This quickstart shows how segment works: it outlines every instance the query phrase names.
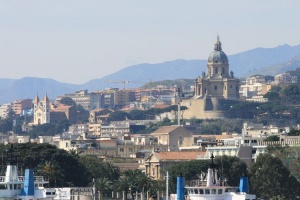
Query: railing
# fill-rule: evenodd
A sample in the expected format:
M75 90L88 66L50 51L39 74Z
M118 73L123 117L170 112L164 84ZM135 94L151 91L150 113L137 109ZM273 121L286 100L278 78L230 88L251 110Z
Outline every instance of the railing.
M48 182L46 181L45 181L43 176L34 176L34 182L38 182L36 183L41 182ZM25 180L25 176L18 176L17 181L20 182L24 182ZM6 177L4 176L0 176L0 181L1 183L6 182L5 179L6 181Z

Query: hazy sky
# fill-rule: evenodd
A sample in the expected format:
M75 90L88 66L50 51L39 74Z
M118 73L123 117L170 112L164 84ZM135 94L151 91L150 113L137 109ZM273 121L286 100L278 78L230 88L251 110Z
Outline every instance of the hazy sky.
M68 83L83 83L96 78L100 78L130 65L144 63L158 63L178 59L206 59L213 49L217 34L219 34L223 45L223 49L228 55L259 47L273 47L283 44L295 45L300 44L300 0L215 0L211 1L197 0L69 0L0 0L0 65L1 69L0 78L21 78L27 76L49 78Z

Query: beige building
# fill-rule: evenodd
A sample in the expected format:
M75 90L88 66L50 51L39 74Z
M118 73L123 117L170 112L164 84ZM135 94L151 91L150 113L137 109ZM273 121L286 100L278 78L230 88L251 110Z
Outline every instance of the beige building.
M196 160L200 155L204 155L206 153L204 152L196 151L198 152L155 152L147 158L146 158L144 162L145 168L145 173L152 177L156 180L160 179L164 179L165 174L168 169L176 164L176 163L189 161L192 160Z
M181 126L164 126L150 134L155 138L154 141L159 145L167 145L169 151L178 151L180 147L187 146L193 146L194 141L193 136L191 132L185 128Z
M101 134L101 124L99 123L100 124L93 123L95 124L88 124L89 128L89 133L96 136L100 136Z
M229 62L226 54L222 50L221 42L218 36L214 49L214 51L208 56L207 73L203 72L201 78L200 76L195 79L195 95L193 98L184 100L180 103L181 106L185 106L189 109L183 113L183 118L221 118L225 116L225 111L229 109L231 105L235 104L239 98L239 79L235 78L233 72L229 70Z

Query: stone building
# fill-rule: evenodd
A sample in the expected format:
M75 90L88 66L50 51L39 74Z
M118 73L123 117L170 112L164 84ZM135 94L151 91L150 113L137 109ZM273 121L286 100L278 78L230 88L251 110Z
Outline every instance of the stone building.
M219 37L217 37L217 42L215 43L214 50L209 56L207 66L207 73L203 72L202 77L198 76L195 80L195 95L190 99L186 99L181 102L181 106L185 106L189 109L183 113L183 118L220 118L224 117L226 110L230 109L230 107L236 103L239 98L239 79L235 78L233 72L229 70L229 62L226 54L222 50L222 46Z
M187 129L181 126L164 126L151 133L151 136L155 137L155 142L159 145L167 145L169 151L178 151L180 147L187 146L192 146L194 142L194 140L191 132Z

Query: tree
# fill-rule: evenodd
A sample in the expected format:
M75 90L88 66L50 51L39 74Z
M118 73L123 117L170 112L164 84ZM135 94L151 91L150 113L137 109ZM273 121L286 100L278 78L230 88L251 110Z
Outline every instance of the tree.
M134 195L138 190L139 189L138 185L138 181L137 181L139 177L143 174L141 170L137 169L133 170L127 170L123 172L125 176L126 177L127 177L129 181L130 187L129 189L132 196L134 196Z
M276 157L274 157L270 154L260 154L257 159L255 163L251 166L250 171L250 192L256 194L257 198L269 199L274 198L279 196L283 199L297 199L300 194L300 185L296 178L290 174L289 170L285 167L280 159Z
M280 100L280 94L278 92L272 91L267 92L264 96L264 98L268 98L269 102L270 101Z
M7 132L12 130L13 126L13 119L9 117L8 118L2 119L0 119L0 132L3 133L7 133Z
M148 174L141 173L137 178L137 185L138 189L141 193L141 199L144 199L145 197L145 192L146 192L152 187L155 185L155 181L150 178Z
M300 86L296 84L292 84L290 85L289 85L284 89L282 93L288 101L292 103L293 104L299 104L300 100Z
M272 141L279 141L280 138L276 135L271 135L273 136L269 136L265 139L264 140L265 142Z
M67 105L76 107L76 103L75 102L72 98L68 97L63 97L62 99L61 97L60 103Z
M13 126L12 131L17 134L22 134L23 133L22 126L20 124L16 124L18 125Z
M46 162L38 166L38 171L37 169L38 174L40 174L46 178L46 180L49 180L49 186L52 187L63 186L62 184L58 184L58 181L61 182L61 180L63 177L63 172L62 174L59 165L54 161L44 161Z
M292 131L291 129L289 133L286 134L289 136L299 136L300 134L300 130L292 129Z
M109 120L112 121L122 121L130 118L130 115L128 113L121 111L116 111L109 114Z
M105 177L101 177L103 178L97 178L95 181L95 185L96 191L99 191L100 195L99 193L100 199L98 200L102 200L104 194L105 194L110 190L112 186L112 182L107 178Z
M145 112L144 111L135 109L136 110L132 110L129 112L129 116L130 115L132 120L145 120L146 118Z
M129 193L131 185L131 182L128 177L124 176L120 178L114 185L115 191L118 192L122 192L124 196L125 200L127 200L127 194Z
M42 166L46 166L47 162L51 166L55 168L58 174L62 174L65 176L56 176L57 186L72 187L74 186L79 187L87 186L88 182L87 175L88 173L85 167L79 162L78 158L74 157L64 150L59 149L58 150L56 146L48 144L39 144L25 143L23 144L13 144L14 152L18 152L20 154L18 157L18 166L20 167L20 171L23 171L28 168L32 169L38 173L41 173ZM7 150L9 150L7 145L0 145L0 154L5 154ZM52 182L51 184L56 184Z

